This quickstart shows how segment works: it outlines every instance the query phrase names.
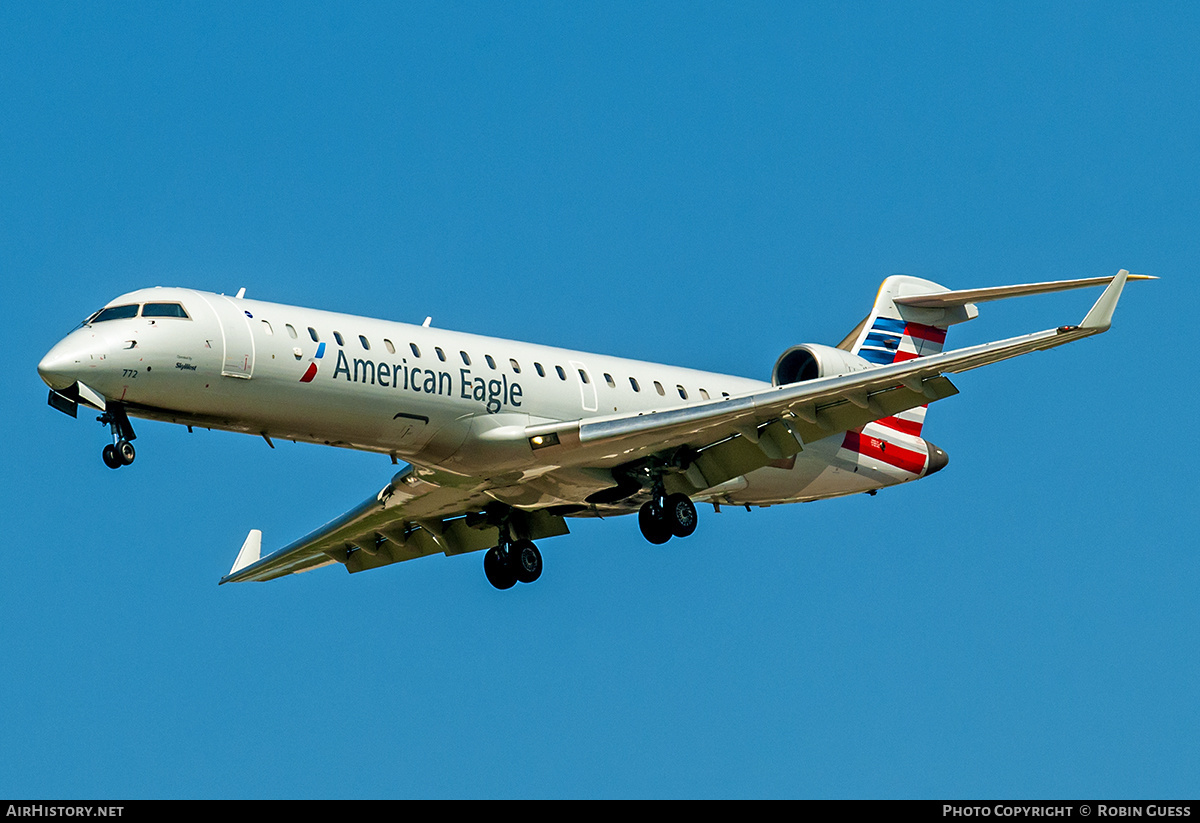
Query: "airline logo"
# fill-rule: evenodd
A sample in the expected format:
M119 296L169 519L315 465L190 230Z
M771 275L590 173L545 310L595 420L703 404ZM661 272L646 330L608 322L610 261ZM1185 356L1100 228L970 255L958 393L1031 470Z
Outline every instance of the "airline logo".
M873 363L885 365L904 361L941 352L946 338L946 329L884 317L877 317L858 352L859 356Z
M502 374L500 379L487 379L473 374L468 368L460 369L457 379L449 371L409 366L403 357L399 364L368 359L348 358L344 350L339 347L331 376L334 381L344 377L347 382L367 384L428 394L472 400L482 403L488 414L496 414L504 407L517 408L522 406L524 393L521 384ZM326 352L326 344L321 342L299 382L311 384L318 372L318 365ZM456 383L459 387L459 395L454 395L453 390Z
M926 454L914 448L906 448L907 443L901 445L898 438L875 437L861 429L846 431L842 445L843 449L855 455L854 462L859 462L858 458L863 457L887 464L908 473L918 475L924 470L926 463Z
M300 379L300 383L309 383L315 378L318 368L318 362L322 359L325 352L326 343L321 341L318 346L315 356L311 359L308 367L304 374Z
M880 365L886 365L940 353L943 349L946 337L946 329L877 315L857 352L864 360ZM919 437L925 420L926 406L923 405L874 422L894 432L913 437ZM842 447L860 454L868 454L882 460L885 448L876 448L869 438L859 438L851 431ZM898 460L888 459L884 461L910 472L919 460L910 453Z

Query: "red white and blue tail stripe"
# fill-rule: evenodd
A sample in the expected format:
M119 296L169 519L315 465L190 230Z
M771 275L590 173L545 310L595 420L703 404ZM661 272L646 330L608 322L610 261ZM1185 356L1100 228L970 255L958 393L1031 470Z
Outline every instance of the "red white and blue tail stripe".
M971 318L966 312L931 311L927 309L897 304L894 299L905 295L946 292L946 288L930 281L904 275L894 275L886 279L881 286L871 313L850 350L872 364L886 365L942 353L948 326ZM856 462L868 461L885 464L906 473L920 475L933 467L931 446L921 438L926 412L924 405L877 420L845 434L841 449L850 452Z
M856 353L864 359L882 366L942 352L947 330L936 326L882 316L877 316L866 334Z

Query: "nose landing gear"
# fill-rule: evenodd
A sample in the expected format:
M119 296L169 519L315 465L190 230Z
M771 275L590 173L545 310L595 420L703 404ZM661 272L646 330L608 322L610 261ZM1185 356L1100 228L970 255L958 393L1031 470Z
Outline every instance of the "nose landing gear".
M104 414L97 418L98 422L109 426L113 437L113 443L105 446L102 453L103 462L110 468L115 469L132 464L136 456L136 451L131 441L137 437L122 406L110 403Z
M134 447L128 440L120 439L114 444L106 445L102 451L102 459L109 468L116 469L132 463L136 455Z

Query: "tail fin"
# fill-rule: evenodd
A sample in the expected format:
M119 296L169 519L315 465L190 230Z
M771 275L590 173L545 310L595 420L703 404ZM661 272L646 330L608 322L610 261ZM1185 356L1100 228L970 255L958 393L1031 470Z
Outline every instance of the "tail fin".
M977 317L976 307L970 304L935 308L898 304L895 299L910 295L943 293L951 290L930 281L905 275L894 275L885 279L880 288L872 311L859 327L857 336L844 342L852 353L874 364L885 365L943 352L948 327ZM924 421L925 405L878 422L919 437Z
M947 330L950 325L967 321L978 315L974 305L956 306L948 308L929 308L898 304L895 299L910 295L943 293L951 290L930 281L905 275L894 275L887 278L881 286L871 313L865 321L850 348L851 352L872 363L884 365L939 353L943 350Z

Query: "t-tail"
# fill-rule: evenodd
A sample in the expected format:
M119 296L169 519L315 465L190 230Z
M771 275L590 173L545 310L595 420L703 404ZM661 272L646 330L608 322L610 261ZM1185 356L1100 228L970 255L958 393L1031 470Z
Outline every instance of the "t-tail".
M1062 327L1059 331L1098 333L1108 328L1112 313L1125 282L1133 280L1151 280L1157 278L1121 271L1114 276L1098 277L954 291L931 281L905 275L888 276L881 286L871 313L838 347L848 351L873 364L883 366L942 353L950 326L978 317L977 303L1103 285L1108 287L1079 327ZM884 455L890 442L924 443L927 458L923 468L913 473L926 475L938 471L949 462L945 452L921 437L927 406L919 407L880 419L846 435L842 448L860 455L866 455L872 448ZM903 468L911 472L918 462L911 458Z

